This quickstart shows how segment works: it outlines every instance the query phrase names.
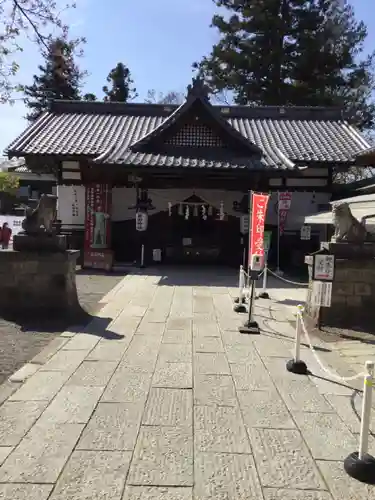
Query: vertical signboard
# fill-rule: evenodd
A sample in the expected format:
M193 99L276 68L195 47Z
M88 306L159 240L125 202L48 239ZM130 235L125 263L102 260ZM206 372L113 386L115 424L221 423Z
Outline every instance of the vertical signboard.
M86 186L86 202L85 225L84 256L84 267L108 270L112 269L113 257L113 253L110 247L111 243L111 226L112 204L112 189L110 185L106 184L95 183Z
M284 232L286 224L287 216L291 206L292 194L288 192L278 192L278 217L279 233L281 236Z
M254 270L261 270L259 269L254 269L254 257L258 257L257 262L259 262L259 267L263 266L264 256L264 229L269 195L260 193L252 193L251 200L251 229L250 234L249 257L250 267Z

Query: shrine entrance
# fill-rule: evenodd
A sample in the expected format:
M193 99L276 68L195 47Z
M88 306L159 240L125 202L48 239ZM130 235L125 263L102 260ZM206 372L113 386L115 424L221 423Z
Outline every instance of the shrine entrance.
M174 205L169 205L169 212L160 212L150 217L149 224L149 241L154 248L160 248L163 256L162 261L166 263L181 264L214 264L238 265L241 261L241 250L238 218L225 215L223 206L213 207L197 196L193 195L187 199Z

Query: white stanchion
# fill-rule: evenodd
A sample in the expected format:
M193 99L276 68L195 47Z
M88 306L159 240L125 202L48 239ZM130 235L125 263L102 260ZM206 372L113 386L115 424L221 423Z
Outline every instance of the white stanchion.
M367 374L364 378L363 403L362 408L361 429L360 434L359 459L363 460L368 451L368 443L371 411L372 399L373 376L374 368L374 363L370 361L366 361L366 367Z
M374 377L374 362L368 360L365 365L366 371L364 378L363 401L362 405L361 424L360 434L359 451L350 454L344 461L344 469L350 476L364 483L375 485L375 458L368 454L368 447L370 431L370 427L372 403L372 396Z
M305 362L300 359L301 340L302 326L302 314L304 309L304 305L298 305L297 308L296 322L295 339L295 350L294 359L289 360L286 366L288 371L294 373L304 375L308 373L307 367Z
M259 293L258 298L268 299L270 298L268 293L267 290L268 270L267 260L266 262L265 260L265 265L263 271L262 291Z
M239 296L234 300L235 304L234 309L235 312L246 312L246 308L244 304L245 302L245 296L244 292L245 284L245 272L243 267L241 264L240 268L239 277Z
M374 380L374 362L367 361L365 367L365 371L349 377L341 377L326 368L317 354L313 345L308 331L303 320L303 315L304 307L300 304L297 309L296 320L295 353L294 358L287 363L287 370L294 373L305 374L309 373L305 363L300 359L301 339L301 333L304 332L310 348L315 358L322 369L332 378L344 382L351 381L363 377L364 381L363 398L360 435L359 449L348 456L344 462L344 468L348 475L364 483L368 484L375 485L375 458L368 453L368 448L370 429L372 402L372 395Z

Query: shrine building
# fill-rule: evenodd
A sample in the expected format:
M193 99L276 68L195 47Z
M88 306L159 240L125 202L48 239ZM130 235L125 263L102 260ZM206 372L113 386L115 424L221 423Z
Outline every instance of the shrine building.
M303 264L304 254L317 249L326 229L313 226L310 240L301 240L300 233L305 216L326 210L332 194L332 174L334 169L347 169L354 164L357 155L369 149L370 145L346 120L341 109L317 107L212 106L203 82L196 78L188 88L185 102L181 105L70 101L52 101L49 109L11 143L6 152L9 157L24 157L30 171L55 173L58 180L58 214L63 232L69 233L72 246L85 251L86 265L100 267L112 258L119 263L139 260L142 245L146 262L241 264L248 240L248 194L250 190L271 194L265 228L273 232L269 259L274 263L278 218L278 192L291 193L291 205L284 223L280 246L281 267Z

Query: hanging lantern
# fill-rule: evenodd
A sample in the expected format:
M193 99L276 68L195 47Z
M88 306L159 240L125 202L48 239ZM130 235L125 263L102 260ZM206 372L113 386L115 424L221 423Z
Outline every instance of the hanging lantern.
M213 215L213 210L212 206L209 206L208 211L208 215L211 216Z
M183 214L183 206L181 202L179 205L178 211L178 215L182 216Z
M147 230L148 222L148 216L147 212L142 211L138 211L136 214L136 230L139 231L145 231Z
M220 206L219 217L220 221L223 221L225 217L224 208L224 202L222 201L220 202Z
M188 220L189 219L190 211L189 205L186 205L185 218L185 220Z
M202 218L203 220L207 220L207 211L205 205L202 205Z
M170 202L168 202L168 209L169 215L171 218L172 214L172 203Z

